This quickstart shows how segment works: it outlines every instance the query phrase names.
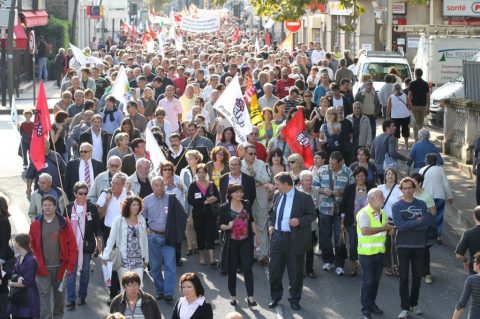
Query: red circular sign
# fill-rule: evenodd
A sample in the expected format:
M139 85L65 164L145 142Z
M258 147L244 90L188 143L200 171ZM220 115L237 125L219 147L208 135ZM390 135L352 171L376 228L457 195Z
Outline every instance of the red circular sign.
M294 21L288 21L290 20L285 21L285 26L287 30L293 33L294 33L301 29L302 23L300 19L298 19Z
M36 49L35 34L33 30L29 32L28 42L29 46L29 51L31 55L35 54Z

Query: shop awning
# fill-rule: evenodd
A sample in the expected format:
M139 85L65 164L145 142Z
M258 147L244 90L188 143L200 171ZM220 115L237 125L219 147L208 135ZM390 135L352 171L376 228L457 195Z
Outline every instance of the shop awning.
M14 26L14 30L13 45L14 50L23 50L27 49L27 36L23 27L19 20L17 24L17 25ZM7 48L8 46L8 41L5 41L5 44Z
M20 14L22 20L25 25L25 27L30 28L38 26L43 26L48 24L48 15L47 11L43 10L39 10L37 11L21 11Z

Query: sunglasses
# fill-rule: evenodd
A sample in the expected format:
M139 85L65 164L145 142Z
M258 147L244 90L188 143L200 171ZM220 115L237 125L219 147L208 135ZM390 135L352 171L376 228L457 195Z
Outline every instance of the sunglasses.
M312 97L312 95L304 95L304 97Z
M296 164L296 162L294 161L288 161L289 164Z
M162 171L173 171L173 169L171 168L163 168Z
M223 156L225 155L221 152L220 152L215 155L220 156L224 157Z
M135 239L137 236L137 232L135 227L131 227L132 233L132 235Z
M256 153L248 153L248 155L256 155Z
M119 168L120 166L121 165L111 164L108 166L111 168Z
M85 192L79 192L76 194L83 196L87 195L89 193Z
M80 154L89 153L91 152L91 150L82 150L78 152L82 153Z

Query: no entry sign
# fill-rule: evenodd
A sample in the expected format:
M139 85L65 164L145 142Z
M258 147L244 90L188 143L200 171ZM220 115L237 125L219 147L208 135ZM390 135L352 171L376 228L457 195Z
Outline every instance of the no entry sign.
M35 34L33 30L29 32L28 43L29 51L31 55L35 54L36 49Z
M301 27L302 23L300 19L298 19L294 21L288 21L290 20L285 21L285 26L287 30L293 33L297 32Z

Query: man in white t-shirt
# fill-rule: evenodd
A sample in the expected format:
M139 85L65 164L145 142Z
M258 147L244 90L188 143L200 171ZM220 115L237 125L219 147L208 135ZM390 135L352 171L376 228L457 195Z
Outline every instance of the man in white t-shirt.
M325 60L325 52L322 48L321 44L318 42L315 43L315 48L312 52L311 55L311 59L312 65L317 65L318 62L323 60L324 58Z

